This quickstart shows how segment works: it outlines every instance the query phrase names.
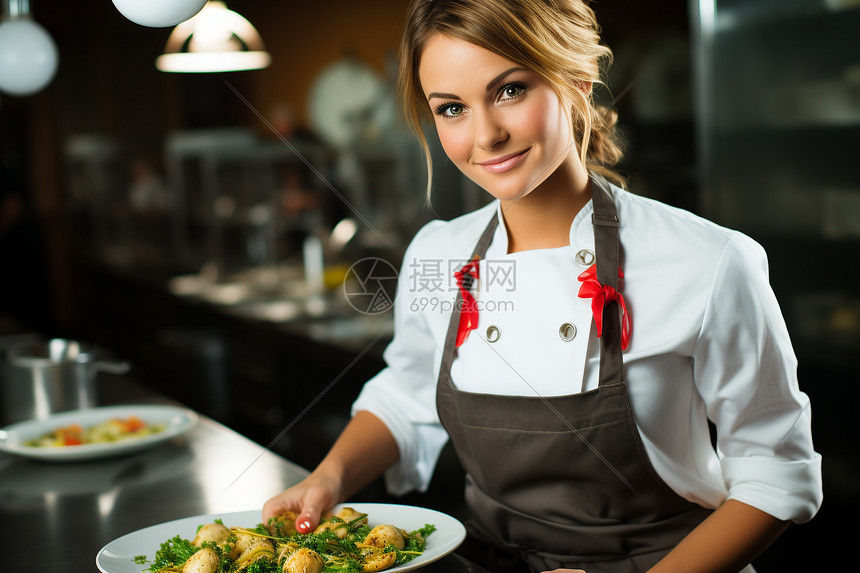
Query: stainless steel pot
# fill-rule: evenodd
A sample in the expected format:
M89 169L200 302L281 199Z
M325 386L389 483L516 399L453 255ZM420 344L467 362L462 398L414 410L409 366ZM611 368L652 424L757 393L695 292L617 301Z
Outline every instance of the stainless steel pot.
M104 352L93 346L67 339L52 339L46 342L32 342L11 347L7 351L0 378L0 385L3 413L3 421L7 423L34 418L44 418L55 412L89 408L96 405L96 376L102 371L122 375L129 371L129 363L103 360Z

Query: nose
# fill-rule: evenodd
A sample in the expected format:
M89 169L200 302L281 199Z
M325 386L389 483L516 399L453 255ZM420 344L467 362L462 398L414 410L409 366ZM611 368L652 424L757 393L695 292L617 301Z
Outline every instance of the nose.
M501 123L497 119L492 111L481 111L473 114L475 144L479 149L490 150L496 147L499 143L503 142L508 138L508 134Z

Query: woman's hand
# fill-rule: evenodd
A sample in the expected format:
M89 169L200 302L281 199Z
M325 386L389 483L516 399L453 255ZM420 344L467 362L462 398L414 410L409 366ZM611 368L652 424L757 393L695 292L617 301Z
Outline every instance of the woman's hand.
M267 523L270 518L289 512L297 512L296 527L299 533L309 533L315 530L319 523L321 515L325 511L330 509L340 501L341 486L338 480L322 473L316 472L298 484L282 492L268 500L264 505L262 511L263 522Z
M399 454L395 439L382 421L369 412L361 411L354 416L318 467L303 481L268 500L263 506L262 517L265 524L271 518L289 511L298 513L296 528L301 533L311 533L319 524L321 513L344 501L382 474L385 470L397 461Z

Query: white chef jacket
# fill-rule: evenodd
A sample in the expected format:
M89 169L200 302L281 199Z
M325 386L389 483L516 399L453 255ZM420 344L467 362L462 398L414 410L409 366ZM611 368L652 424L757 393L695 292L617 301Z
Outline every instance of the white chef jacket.
M822 500L821 461L812 444L809 399L798 387L795 357L780 309L769 285L765 251L751 239L687 212L613 187L620 224L622 280L619 285L632 320L630 344L624 353L624 373L635 420L651 463L661 478L680 496L711 509L732 497L784 520L807 521L816 513ZM570 225L570 246L510 253L499 201L493 203L449 222L431 221L418 232L404 255L395 304L395 334L384 354L387 367L365 385L352 410L372 412L388 426L399 447L400 461L386 472L387 486L394 493L426 489L447 435L437 416L435 396L443 346L457 287L453 274L468 258L494 212L500 223L479 269L479 279L473 290L479 309L479 326L458 349L451 374L455 387L468 392L547 397L592 390L598 386L599 345L592 319L591 300L578 297L578 275L593 262L594 240L590 201ZM719 435L716 452L710 441L708 418L715 424Z

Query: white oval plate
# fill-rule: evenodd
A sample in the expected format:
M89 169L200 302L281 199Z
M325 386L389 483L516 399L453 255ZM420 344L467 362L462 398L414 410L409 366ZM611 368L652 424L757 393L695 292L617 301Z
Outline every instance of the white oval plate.
M190 430L198 422L198 415L191 410L170 406L148 405L126 405L96 408L58 413L43 419L35 419L19 422L0 429L0 450L9 454L47 461L58 462L72 462L104 458L136 452L150 448ZM148 424L166 424L165 429L159 433L112 442L74 446L43 447L27 446L23 444L27 441L39 437L60 428L74 423L86 428L114 418L126 418L133 415L137 416Z
M100 550L96 557L96 565L102 573L140 573L149 566L134 563L134 556L144 555L151 561L162 543L177 535L187 539L193 539L199 526L220 518L227 527L236 526L251 528L262 522L261 511L257 510L203 515L180 519L144 528L116 539ZM345 503L336 507L334 511L346 506L368 515L369 525L391 524L409 532L433 523L436 529L428 538L424 553L404 565L386 570L386 573L401 573L414 570L432 563L454 551L464 541L466 530L462 523L449 515L430 509L404 505L365 503Z

